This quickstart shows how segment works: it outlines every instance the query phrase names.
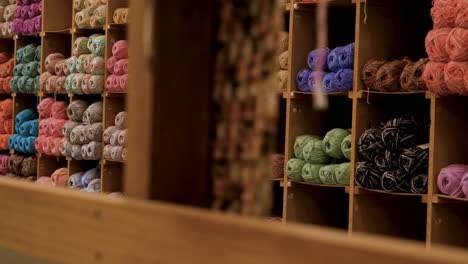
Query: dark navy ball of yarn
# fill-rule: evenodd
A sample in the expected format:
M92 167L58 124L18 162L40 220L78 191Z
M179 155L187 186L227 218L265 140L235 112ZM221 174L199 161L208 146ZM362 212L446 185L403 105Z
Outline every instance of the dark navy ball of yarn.
M326 73L323 79L322 86L323 84L324 90L324 91L328 93L331 92L338 92L337 85L336 73L332 72L329 73Z
M315 81L320 75L322 79L322 81L325 74L325 72L317 71L315 71L311 73L308 78L308 83L311 92L316 92L317 87L314 86L316 86Z
M353 84L353 70L349 69L341 69L336 73L337 89L337 90L342 91L348 91L352 90Z
M354 65L354 51L355 47L354 43L352 43L342 48L340 53L339 56L339 64L342 69L343 69L347 68L352 69Z
M310 92L310 88L308 82L309 75L313 72L309 69L304 69L298 72L296 80L297 80L297 86L300 91L306 92Z
M310 68L310 69L315 70L317 63L321 63L322 64L321 68L324 72L325 71L328 69L327 60L330 50L327 48L319 48L321 49L317 49L309 53L308 58L308 64ZM322 60L321 61L319 55L323 56Z
M329 69L334 72L338 72L341 68L339 61L339 57L342 52L342 49L345 47L338 47L329 52L327 63Z

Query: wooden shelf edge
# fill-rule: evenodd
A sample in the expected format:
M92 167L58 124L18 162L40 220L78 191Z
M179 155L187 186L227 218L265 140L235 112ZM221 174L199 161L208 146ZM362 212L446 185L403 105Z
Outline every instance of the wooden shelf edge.
M371 194L377 195L379 194L391 196L397 196L416 197L421 197L423 203L427 203L428 199L428 195L426 194L403 193L399 193L387 192L383 190L371 189L369 189L361 187L356 186L355 188L354 186L354 194L357 195L373 195Z
M452 197L447 195L441 194L436 194L432 196L432 203L442 204L445 203L468 203L468 198L462 198Z

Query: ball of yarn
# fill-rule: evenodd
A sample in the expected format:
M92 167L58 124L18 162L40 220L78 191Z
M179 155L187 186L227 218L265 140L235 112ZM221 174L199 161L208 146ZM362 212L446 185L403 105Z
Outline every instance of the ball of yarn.
M69 105L67 108L67 115L70 120L78 122L81 122L83 118L84 113L87 109L89 105L86 101L80 100L76 100L69 104Z
M350 164L348 161L347 163L343 163L338 165L335 167L334 176L338 185L349 185L350 181Z
M60 119L68 119L67 112L67 108L68 104L66 102L62 101L56 101L52 104L51 111L51 115L53 118Z
M111 126L107 128L106 128L103 133L103 140L105 144L110 144L111 138L113 134L119 130L119 128L115 126Z
M288 64L289 56L288 51L284 51L286 52L281 53L279 57L279 65L281 69L287 70L288 68Z
M458 28L453 28L450 32L447 38L446 46L446 50L449 56L452 61L459 61L463 62L468 60L468 48L467 50L468 42L468 29Z
M374 86L377 90L381 91L390 92L396 92L401 90L400 83L400 76L404 68L409 61L407 60L399 60L395 61L388 62L381 67L379 69L376 74Z
M343 91L348 91L352 90L353 86L353 77L354 73L353 70L349 69L341 69L336 73L335 77L337 81L336 84L338 89L336 90Z
M43 118L47 118L51 117L51 109L54 102L54 100L52 97L48 97L41 100L42 101L38 104L37 108L39 115Z
M321 72L313 71L308 77L308 86L310 90L308 91L312 92L316 92L318 88L316 85L316 81L320 80L319 79L323 81L324 75L325 77L325 72Z
M279 89L282 91L286 91L287 89L288 80L288 76L289 72L285 70L281 70L279 71L278 72L278 77L280 85L279 84Z
M24 158L21 164L21 174L26 177L31 176L36 174L37 166L37 158L34 156L30 156Z
M302 177L305 182L313 184L322 184L322 181L321 181L319 172L322 167L326 165L320 164L311 164L307 163L303 166L302 173Z
M279 51L280 53L288 50L289 42L289 33L284 31L281 31L279 34Z
M456 27L461 28L468 29L468 8L465 7L458 11L458 13L456 17L455 22Z
M59 62L66 58L65 57L63 54L59 53L52 53L46 57L44 64L46 70L51 74L55 74L56 67L55 67L58 62Z
M404 68L400 77L400 84L403 91L411 91L426 90L427 88L424 81L422 77L426 65L430 60L426 58L422 58L416 62L408 62Z
M25 109L16 115L16 123L20 123L31 120L36 119L38 116L36 112L33 111L35 110L29 109Z
M95 75L103 75L105 71L105 62L103 57L99 57L93 57L89 68L89 73Z
M343 141L350 133L349 131L344 129L337 128L332 130L327 133L323 140L323 148L326 154L333 158L339 159L343 159L344 157L343 153L341 149L341 145Z
M464 95L468 95L468 87L465 86L464 79L465 75L468 74L468 61L462 62L451 61L445 65L444 70L444 78L447 88L454 94Z
M82 177L82 185L84 188L88 187L89 183L94 180L100 178L100 170L96 168L93 168L93 169L86 171Z
M411 192L416 194L420 194L427 193L428 181L428 175L426 174L419 174L412 178L410 183L411 185Z
M423 125L418 122L413 116L409 115L403 115L403 116L390 119L387 123L384 124L381 135L383 144L387 149L392 150L397 150L403 148L407 148L419 143L424 143L428 141L427 129L424 129Z
M309 92L311 91L311 87L309 85L308 78L309 80L309 75L311 75L312 71L309 69L303 69L297 74L296 78L297 84L297 88L301 91L305 92Z
M77 189L81 189L83 185L82 182L82 178L84 174L84 172L79 172L70 176L67 183L67 186L71 188Z
M75 41L73 45L72 51L72 55L76 57L78 57L81 55L86 54L90 54L90 50L88 48L88 44L89 38L87 37L78 37Z
M99 101L92 104L87 108L83 114L83 116L82 120L84 124L91 124L99 122L103 121L102 120L102 112L103 110L101 101Z
M385 171L382 176L381 179L381 186L383 190L387 192L400 193L407 193L411 192L411 188L410 181L409 182L407 178L406 180L406 175L402 170L398 169L394 169L394 170Z
M83 157L81 151L81 145L75 144L73 144L71 148L71 157L76 160L83 160Z
M128 65L128 59L122 59L117 61L114 67L114 73L117 75L122 75L127 73Z
M126 161L127 159L128 151L127 153L127 148L124 147L122 150L122 152L121 156L123 161Z
M51 176L51 178L54 186L65 187L67 186L68 180L68 169L66 168L58 168Z
M101 158L102 152L102 147L101 142L91 141L90 143L86 145L86 159L89 160L98 160Z
M123 129L125 130L121 130L118 135L118 144L123 147L126 146L127 138L127 129Z
M335 164L331 164L333 165L326 165L320 168L319 172L319 176L323 184L330 185L335 185L337 184L335 176L335 169L339 166Z
M117 114L114 121L115 121L115 125L120 129L124 129L127 128L127 113L124 111L122 111Z
M82 135L81 137L79 136L84 134L85 125L79 125L74 128L73 129L70 134L69 139L72 144L82 144L84 143L84 139Z
M324 87L324 91L327 93L332 92L337 92L338 90L338 83L336 77L336 73L332 72L328 73L326 73L323 78L322 85Z
M467 171L462 178L461 183L463 193L465 198L467 198L468 196L468 171Z
M116 42L115 42L112 48L112 54L117 60L127 58L128 56L128 42L125 40L120 40Z
M104 149L103 150L103 154L102 154L104 158L108 160L112 160L111 154L112 148L114 146L110 145L105 145Z
M287 173L288 178L294 181L302 182L303 181L302 174L302 170L306 162L300 159L290 159L287 164L286 175Z
M436 62L449 62L449 56L446 48L446 44L451 30L450 28L441 28L439 29L434 29L430 31L426 37L425 41L426 51L431 61Z
M350 134L344 138L341 144L341 150L343 154L344 157L349 160L351 159L352 140L352 135Z
M454 6L448 6L441 8L439 7L435 7L431 8L431 16L433 20L434 24L434 28L439 29L439 28L443 28L454 27L455 25L455 21L457 13L457 8Z
M343 52L344 47L338 47L332 50L331 50L328 56L327 61L328 67L331 71L336 72L340 69L341 69L339 58L340 56Z
M100 179L96 179L92 181L91 181L86 189L87 192L92 193L99 193L101 190L101 181Z
M320 68L322 71L326 71L328 68L327 59L329 55L330 51L328 48L321 48L313 51L309 53L307 62L310 69L315 70L316 70L316 66L319 64L321 65Z
M284 176L284 165L285 159L284 154L273 154L271 158L272 162L272 172L273 178L283 178Z
M122 159L123 147L119 146L113 146L111 149L111 159L115 161L122 161Z
M352 69L354 64L354 54L355 46L354 42L343 47L338 55L338 59L339 63L341 69Z
M109 73L114 74L114 70L115 64L116 64L118 60L117 57L111 56L113 57L110 57L107 61L106 66Z
M445 82L445 63L435 62L429 61L426 66L422 77L428 89L432 92L439 95L443 96L450 95L452 92L448 88Z
M326 164L330 162L330 158L325 152L323 148L322 140L318 138L311 138L306 144L303 148L303 157L306 162L313 164Z
M464 195L461 184L462 177L468 172L468 165L456 165L451 165L442 169L439 174L437 179L437 183L440 191L444 194L454 197L464 197Z
M372 128L365 131L361 136L358 143L358 151L360 155L368 161L373 161L378 154L383 152L385 150L381 135L383 130L376 128Z
M73 121L69 120L71 121L67 121L62 128L62 132L65 137L69 138L71 133L73 129L79 125L81 124L78 122Z
M317 136L311 135L300 135L302 136L298 136L295 140L294 147L294 153L296 158L300 159L304 159L303 149L311 139L321 140L321 138Z
M383 174L383 173L379 168L368 162L358 162L356 166L355 175L355 181L357 185L365 188L372 189L381 189L381 185L380 180Z
M73 144L69 141L67 141L69 140L65 141L62 145L60 150L62 154L63 155L67 157L71 157L72 152L72 148Z
M122 130L118 130L116 131L111 135L110 140L111 145L116 146L120 145L119 144L119 136Z
M103 35L99 35L92 39L92 45L93 47L91 51L95 56L104 56L105 48L106 37Z

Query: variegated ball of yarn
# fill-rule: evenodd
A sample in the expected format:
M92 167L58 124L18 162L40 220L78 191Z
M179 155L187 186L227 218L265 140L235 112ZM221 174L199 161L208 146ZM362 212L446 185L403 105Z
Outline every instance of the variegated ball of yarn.
M127 149L125 146L122 151L122 155L120 156L122 156L122 160L125 161L127 160L127 156L128 154Z
M86 127L87 138L91 141L95 141L100 142L102 141L102 136L103 130L102 123L95 123Z
M99 0L84 0L84 6L85 8L89 8L95 10L97 8L101 5L101 1Z
M99 35L92 39L92 53L97 56L104 56L105 50L105 41L106 39L104 35Z
M102 122L102 116L103 106L101 100L90 105L83 114L83 120L82 118L83 123L88 125L91 124L99 122Z
M57 78L55 85L55 93L59 93L67 91L65 89L65 84L67 76L61 76Z
M446 45L446 49L450 59L453 61L457 61L462 62L468 60L468 29L458 28L453 28L448 35Z
M99 94L103 92L104 90L104 88L105 80L103 75L90 75L90 77L88 81L88 87L87 85L90 94Z
M65 85L65 90L68 92L73 92L73 88L72 86L73 82L73 78L78 74L75 73L73 73L71 74L66 77L65 83L64 87Z
M81 125L74 127L70 134L69 139L69 141L73 144L80 144L80 145L84 143L83 136L85 127L84 125Z
M85 94L91 94L91 90L90 92L88 85L89 85L89 79L90 79L92 75L88 74L85 74L85 75L82 81L81 86L81 91Z
M101 142L91 141L90 143L86 145L87 156L87 160L97 160L101 159L102 153L102 147Z
M48 72L45 72L41 74L40 79L40 84L42 88L45 88L46 83L47 79L51 77L52 76L54 76Z
M51 109L51 115L53 118L60 119L68 119L67 112L67 108L68 104L66 102L62 101L56 101L52 104Z
M73 144L71 150L71 157L76 160L83 160L83 157L81 151L81 145L75 144Z
M364 65L361 78L366 88L372 90L376 90L375 83L378 70L387 62L385 59L379 58L375 58L371 59Z
M112 159L111 156L111 151L113 146L111 145L105 145L103 151L103 155L102 153L103 158L110 160Z
M127 113L124 111L122 111L117 114L114 121L116 126L120 129L124 129L127 128Z
M448 89L454 94L464 95L468 95L468 87L466 87L464 82L464 78L468 73L468 61L462 62L451 61L445 65L444 70L444 79Z
M423 73L426 65L430 60L427 58L423 58L414 63L410 61L404 68L400 77L400 83L402 90L406 91L410 91L427 90L426 84L422 78Z
M96 179L100 179L100 170L97 168L93 168L93 169L86 171L82 177L82 186L86 188L92 181Z
M39 62L35 61L24 64L22 70L22 75L25 76L32 78L34 78L38 75L39 75L38 67L40 66Z
M55 75L60 76L64 76L65 74L63 70L64 65L67 63L67 59L62 59L58 61L55 65Z
M85 60L90 56L92 55L90 54L84 54L79 56L76 61L76 69L78 72L79 73L86 73L86 70L84 64L85 64Z
M84 9L75 13L75 23L78 28L86 29L91 27L90 22L90 20L92 13L93 10L88 9Z
M119 144L119 138L120 132L123 130L117 130L111 135L110 140L110 144L114 146L120 145Z
M59 53L52 53L46 57L44 64L46 70L51 74L55 74L55 67L57 63L66 58L65 57L63 54Z
M105 61L103 57L99 56L94 56L91 61L91 64L89 68L89 73L95 75L103 75L105 72Z
M81 123L69 120L69 121L66 122L62 128L62 132L65 137L69 138L71 133L73 129L81 124Z
M45 89L45 91L50 93L54 93L56 89L57 80L59 77L54 75L50 77L46 80Z
M425 42L426 51L431 61L436 62L449 62L449 56L447 50L446 45L451 29L449 28L442 28L440 29L434 29L429 32L426 37Z
M69 104L69 106L67 108L67 115L69 119L70 120L78 122L81 122L83 118L83 116L89 105L89 103L83 100L76 100Z
M38 112L41 118L47 118L51 117L52 113L52 106L54 103L54 98L50 97L48 97L41 100L37 107Z
M111 126L107 128L106 128L103 133L103 142L106 144L110 144L111 142L111 138L114 133L120 129L116 126Z
M116 42L115 42L112 48L112 54L116 59L117 60L128 58L128 42L125 40L120 40Z
M77 64L77 60L79 59L75 56L71 56L73 57L68 58L66 64L69 72L72 73L78 73Z
M89 48L90 53L93 53L93 39L94 39L99 36L102 36L102 34L96 33L97 34L92 34L89 38L89 40L87 44L88 50Z
M62 187L66 187L68 182L68 169L66 168L60 168L55 171L54 172L51 176L52 181L54 186Z
M79 57L82 59L82 66L85 72L85 73L90 74L91 70L91 65L92 61L95 56L91 54L87 54L89 55L83 55Z
M84 1L85 0L73 0L73 7L75 11L80 11L85 8Z
M457 8L454 4L453 6L446 6L442 8L438 7L435 7L431 8L431 16L434 23L434 28L438 29L441 28L451 28L455 26L455 21L457 14Z
M403 69L410 60L403 59L405 60L400 60L389 62L385 64L377 71L374 85L376 89L380 91L391 92L395 92L401 90L400 83L400 76Z
M60 150L62 154L63 155L67 157L71 157L72 149L73 144L69 141L67 141L69 140L65 141L62 145Z
M108 72L111 72L109 73L114 74L114 69L116 62L117 64L118 59L115 57L114 56L110 57L107 61L106 65Z
M448 88L445 82L444 77L445 79L444 71L446 63L434 62L430 61L426 66L422 77L425 82L428 89L432 92L439 95L443 96L450 95L452 92Z
M94 11L91 21L91 26L94 27L104 25L106 21L106 16L107 6L105 5L99 5ZM100 2L99 0L97 1Z
M122 155L123 147L121 146L113 146L111 150L111 159L117 161L122 161Z
M121 146L126 146L127 138L127 129L125 129L121 131L120 132L118 135L118 144Z
M67 186L70 188L77 189L81 189L82 187L82 178L84 174L84 172L79 172L70 176L67 182Z
M92 181L91 181L86 189L87 192L92 193L99 193L101 190L101 181L100 179L96 179Z

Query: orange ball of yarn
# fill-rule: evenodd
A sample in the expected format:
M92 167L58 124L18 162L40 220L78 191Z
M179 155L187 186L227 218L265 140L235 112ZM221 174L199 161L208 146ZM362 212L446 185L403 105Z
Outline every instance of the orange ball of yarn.
M450 31L447 41L446 45L446 49L450 59L454 61L464 61L468 60L468 29L455 28Z
M456 27L467 29L468 29L468 3L466 3L467 1L464 2L467 4L462 4L462 7L460 9L455 20L455 23ZM463 5L467 5L465 6L463 6Z
M11 80L13 77L14 76L9 76L7 77L6 77L3 83L2 87L0 87L2 89L2 93L6 93L7 94L11 93L11 88L10 84Z
M446 46L447 40L451 30L450 28L442 28L440 29L434 29L430 31L427 35L425 40L426 52L429 56L430 60L436 62L449 62L449 56L447 52Z
M434 28L438 29L439 28L451 28L455 26L455 22L457 14L458 9L454 6L448 6L446 7L433 7L431 10L431 16L433 20L434 24Z
M51 178L54 186L65 187L67 186L68 180L68 169L66 168L58 168L51 176Z
M446 84L444 78L444 73L445 63L435 62L430 61L426 66L423 74L423 78L425 82L427 87L430 91L439 95L445 96L446 95L450 95L451 93Z
M468 95L468 87L465 86L464 81L465 73L468 74L468 62L458 62L452 61L445 65L444 72L444 77L446 84L448 88L453 94Z
M12 120L10 117L9 119L5 119L3 125L3 129L5 130L7 134L11 134L12 132Z
M9 149L9 147L8 142L11 135L9 134L4 134L0 135L0 148L1 150L5 150Z
M379 69L376 75L375 88L380 91L395 92L401 90L400 83L400 76L404 68L409 61L409 60L406 59L402 60L392 61L385 64Z
M12 113L13 109L12 110L13 103L12 99L7 99L0 102L0 117L6 118L10 118L12 117Z

